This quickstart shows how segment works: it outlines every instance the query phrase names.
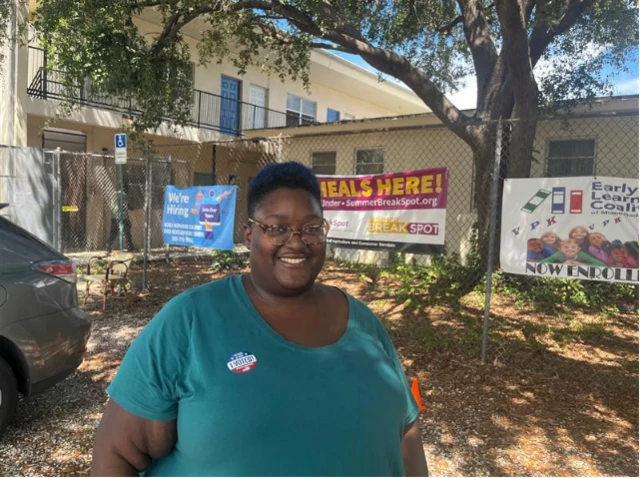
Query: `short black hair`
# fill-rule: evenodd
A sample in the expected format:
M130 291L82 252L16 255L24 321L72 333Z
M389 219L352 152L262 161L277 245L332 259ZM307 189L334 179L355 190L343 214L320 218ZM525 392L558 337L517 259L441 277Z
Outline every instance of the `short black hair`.
M291 162L273 163L268 165L261 169L255 177L250 181L247 195L248 217L252 218L258 206L265 196L276 190L281 188L294 189L301 189L309 192L322 208L321 192L317 178L311 169L298 162L290 161Z

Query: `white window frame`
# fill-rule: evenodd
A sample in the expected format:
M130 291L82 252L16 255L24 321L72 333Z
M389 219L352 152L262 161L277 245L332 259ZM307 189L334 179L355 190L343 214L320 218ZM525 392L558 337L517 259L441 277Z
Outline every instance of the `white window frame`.
M385 152L383 147L368 147L366 148L359 148L355 149L354 154L354 174L358 175L362 175L383 174L385 167ZM372 163L364 163L361 165L373 165L382 164L382 172L370 172L358 173L358 153L366 151L382 151L382 162Z
M346 113L346 112L342 114L342 120L347 121L352 121L356 119L355 115L348 113Z
M288 93L285 107L287 118L292 117L297 117L297 125L302 125L302 124L315 122L317 117L317 102L309 100L293 94ZM290 98L295 99L300 101L300 106L299 110L294 109L289 107L290 102ZM305 109L305 104L313 107L313 116L308 114L304 113Z
M546 145L545 163L544 172L545 177L550 177L549 172L550 161L561 160L592 159L592 169L589 174L585 174L582 176L591 176L596 174L596 163L598 146L596 138L553 138L547 140ZM550 155L551 144L554 143L567 142L565 143L574 142L587 142L585 141L593 142L593 156L575 157L563 157L551 158ZM572 175L566 177L572 177Z
M313 151L311 154L311 167L315 174L331 175L335 175L337 171L337 151L326 151ZM314 164L314 160L316 155L320 155L321 154L333 154L333 173L316 173L315 168L316 164ZM329 164L319 164L320 167L325 166L332 166Z

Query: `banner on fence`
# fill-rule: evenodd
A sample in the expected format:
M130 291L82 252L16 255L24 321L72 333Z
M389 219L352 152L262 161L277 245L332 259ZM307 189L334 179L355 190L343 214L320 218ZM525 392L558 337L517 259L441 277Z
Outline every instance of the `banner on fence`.
M506 179L504 184L500 262L502 269L507 272L528 275L633 283L638 281L638 250L639 184L638 179L630 179L602 177Z
M319 176L325 217L331 226L327 240L328 244L339 247L417 253L441 253L444 246L448 182L448 170L443 168L376 175L346 176Z
M166 186L162 230L165 244L206 248L232 250L234 245L233 240L237 186L206 186L182 188L174 186Z

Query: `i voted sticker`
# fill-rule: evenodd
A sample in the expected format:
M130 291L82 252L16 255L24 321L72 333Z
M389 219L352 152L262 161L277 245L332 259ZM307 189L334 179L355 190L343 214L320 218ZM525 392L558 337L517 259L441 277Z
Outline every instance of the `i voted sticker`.
M228 360L227 365L230 370L235 373L245 373L250 371L256 367L257 363L257 358L253 354L246 352L239 352L232 355Z

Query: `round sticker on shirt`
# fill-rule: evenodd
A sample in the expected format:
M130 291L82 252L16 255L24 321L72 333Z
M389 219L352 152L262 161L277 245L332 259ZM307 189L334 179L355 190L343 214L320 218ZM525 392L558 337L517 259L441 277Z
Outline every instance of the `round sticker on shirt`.
M235 373L245 373L250 371L256 367L257 363L257 358L253 354L246 352L239 352L230 356L228 360L227 365L230 370Z

